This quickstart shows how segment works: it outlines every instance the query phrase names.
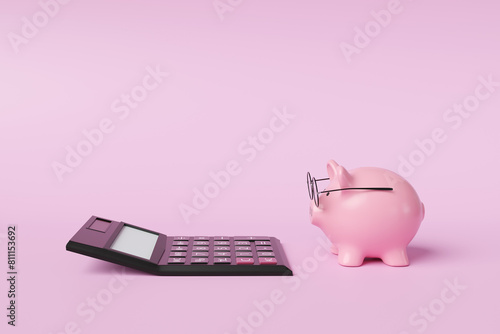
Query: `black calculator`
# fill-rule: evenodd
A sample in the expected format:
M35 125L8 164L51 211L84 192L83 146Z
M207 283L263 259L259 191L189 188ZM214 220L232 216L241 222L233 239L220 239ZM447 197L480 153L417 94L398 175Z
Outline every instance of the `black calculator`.
M265 236L169 236L126 223L92 216L71 239L66 246L67 250L143 271L153 274L168 276L203 275L260 276L293 275L279 238Z

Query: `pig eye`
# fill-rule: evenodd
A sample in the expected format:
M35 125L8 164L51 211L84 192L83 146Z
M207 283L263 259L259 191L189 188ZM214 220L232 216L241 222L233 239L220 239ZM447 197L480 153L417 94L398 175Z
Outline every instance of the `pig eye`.
M386 187L354 187L344 188L329 190L324 190L319 193L317 186L317 181L330 180L327 178L317 179L311 176L309 172L307 174L307 184L309 197L312 201L313 199L316 206L319 207L319 194L324 193L328 196L330 192L346 190L371 190L390 191L394 188Z

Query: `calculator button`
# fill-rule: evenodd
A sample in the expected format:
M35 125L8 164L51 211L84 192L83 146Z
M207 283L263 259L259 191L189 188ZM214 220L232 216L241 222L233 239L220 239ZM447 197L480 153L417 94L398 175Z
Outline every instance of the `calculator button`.
M194 257L207 257L208 255L208 253L206 252L193 252L192 255Z
M194 246L193 249L193 251L208 251L209 249L209 247L207 246Z
M273 251L272 247L266 246L256 246L257 251Z
M191 260L191 264L206 264L208 263L208 259L207 257L204 257L200 258L192 258Z
M187 246L189 242L187 241L174 241L173 244L175 246Z
M236 252L236 256L239 257L251 257L253 256L252 252Z
M236 251L250 251L252 250L250 246L237 246L235 247Z
M174 236L174 241L176 241L189 240L189 237L183 236L176 236L175 238Z
M255 240L262 241L270 241L270 239L269 237L257 236L237 236L233 238L235 239L233 240L240 241L257 241Z
M208 245L209 245L209 241L194 241L193 245L197 246Z
M214 252L214 256L217 257L227 257L231 256L231 253L229 252Z
M172 257L184 257L186 256L186 252L170 252L169 256Z
M168 264L184 264L186 259L184 258L169 258L168 260Z
M229 258L214 258L214 264L229 264L231 263L231 259Z
M174 246L170 249L173 251L187 251L187 247L185 246Z
M256 241L255 244L257 246L269 246L271 245L270 241Z
M236 264L239 265L252 265L254 264L254 260L253 258L243 257L237 257L236 260Z
M228 245L230 244L229 241L214 241L214 245L221 246Z
M215 246L214 249L214 251L229 251L230 249L230 247L226 246Z
M198 236L194 237L194 240L199 241L208 241L209 239L209 237L203 236Z
M275 254L272 252L257 252L259 258L260 257L275 257Z
M277 264L277 260L275 258L271 257L260 257L259 260L259 264L264 265L275 265Z
M248 245L248 246L250 245L250 241L236 241L234 242L235 246L244 246Z
M215 236L214 239L216 241L229 241L230 239L229 237L221 236Z

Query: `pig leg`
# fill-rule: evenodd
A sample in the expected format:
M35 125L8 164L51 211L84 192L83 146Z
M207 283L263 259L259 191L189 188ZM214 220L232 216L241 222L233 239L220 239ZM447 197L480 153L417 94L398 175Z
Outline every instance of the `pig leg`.
M381 258L384 263L390 266L408 266L409 262L407 254L406 247L403 247L386 252Z
M339 248L338 257L338 261L340 265L347 266L353 266L351 267L359 266L363 263L364 259L364 255L357 248L346 246L348 247L344 246Z
M331 252L334 254L338 254L339 250L338 252L338 247L334 245L332 245L331 248Z

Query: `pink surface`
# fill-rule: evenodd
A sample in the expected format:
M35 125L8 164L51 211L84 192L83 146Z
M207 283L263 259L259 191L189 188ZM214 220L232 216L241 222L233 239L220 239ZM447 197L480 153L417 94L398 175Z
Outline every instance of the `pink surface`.
M500 194L499 162L500 58L498 4L493 1L458 2L454 1L358 1L220 1L216 11L212 1L73 1L57 6L49 0L8 2L0 12L0 91L1 172L0 177L0 257L5 265L7 224L17 224L18 245L17 329L10 327L4 315L1 332L34 333L338 333L499 333L500 292L498 199ZM426 216L408 251L410 267L392 268L375 259L356 269L339 266L335 255L324 253L322 232L309 223L306 171L322 177L326 160L333 158L349 169L364 166L388 168L407 177L425 204ZM284 280L280 277L152 277L65 251L65 243L92 214L133 224L172 235L273 235L280 239L297 276ZM6 314L8 281L1 279L1 306Z

